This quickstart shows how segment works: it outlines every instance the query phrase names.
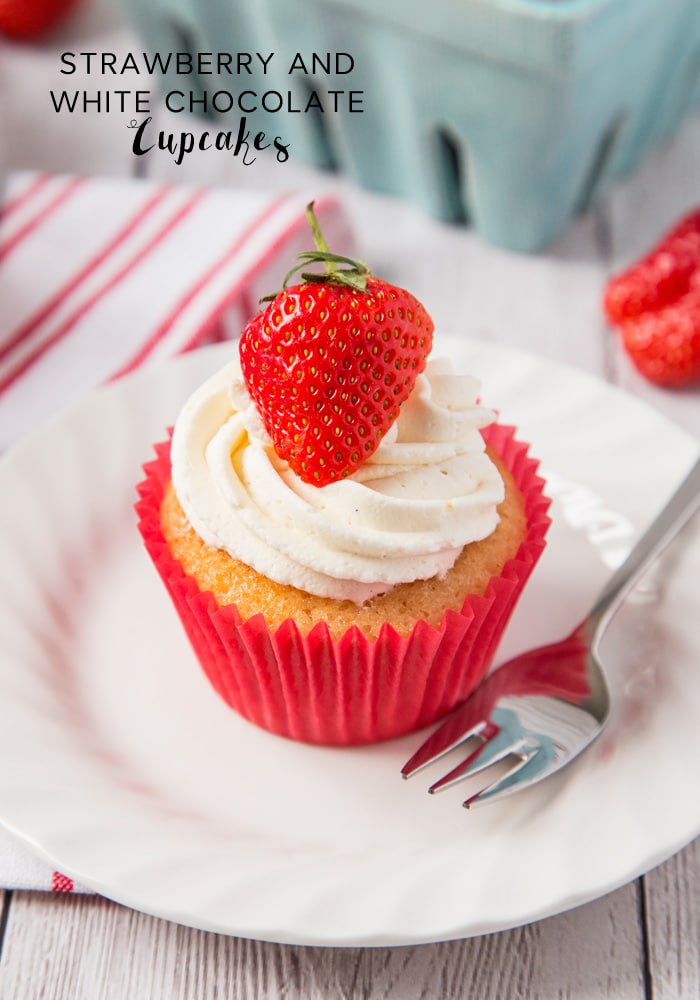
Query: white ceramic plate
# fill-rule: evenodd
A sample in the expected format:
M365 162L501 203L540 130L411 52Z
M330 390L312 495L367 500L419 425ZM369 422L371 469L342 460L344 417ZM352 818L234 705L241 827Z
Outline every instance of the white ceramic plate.
M201 928L274 941L328 945L397 945L475 935L518 925L600 896L664 860L700 832L697 763L700 753L700 638L697 631L700 536L692 524L640 596L627 604L607 648L616 709L606 733L569 771L518 797L467 813L456 790L429 798L424 774L404 782L399 769L420 740L416 736L373 747L336 751L294 744L256 729L222 705L202 676L136 532L132 507L139 468L191 389L230 356L230 345L199 351L101 391L27 439L0 463L0 820L55 867L106 896L147 912ZM647 407L584 374L507 349L444 337L436 347L483 378L485 402L500 406L503 420L516 422L540 458L555 498L549 545L507 633L498 658L565 633L578 619L616 561L682 477L697 452L696 442Z

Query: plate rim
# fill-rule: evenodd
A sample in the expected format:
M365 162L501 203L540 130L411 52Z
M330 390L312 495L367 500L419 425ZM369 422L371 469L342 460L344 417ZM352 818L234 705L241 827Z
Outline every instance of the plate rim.
M187 925L230 935L258 938L292 944L331 946L362 946L415 944L475 936L507 929L559 913L592 900L627 883L673 855L700 832L700 817L690 833L686 831L659 851L652 860L630 866L616 881L604 880L590 891L555 900L533 912L504 922L455 928L448 936L390 934L386 937L363 940L352 934L346 938L334 935L324 940L312 935L278 932L270 937L270 930L225 926L215 921L204 927L201 917L195 918L160 905L155 906L128 893L114 891L108 880L96 878L44 846L42 838L21 829L4 815L4 808L0 801L0 823L46 861L88 888L140 911ZM53 434L60 433L65 424L95 406L99 407L107 394L112 398L138 391L141 384L155 382L176 370L187 371L193 366L208 366L210 358L223 357L231 348L231 343L214 345L141 370L120 381L94 391L30 433L0 459L0 477L10 474L14 463L23 459ZM667 431L684 439L684 444L697 449L697 444L691 434L642 400L586 371L509 346L442 335L435 343L439 346L457 340L461 349L475 346L478 350L499 355L525 358L536 367L584 381L643 410ZM150 440L144 443L144 462L149 458ZM2 796L2 780L0 780L0 800Z

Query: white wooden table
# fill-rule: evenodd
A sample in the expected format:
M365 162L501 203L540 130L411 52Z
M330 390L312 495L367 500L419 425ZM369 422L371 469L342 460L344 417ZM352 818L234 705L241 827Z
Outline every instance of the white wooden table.
M167 923L96 897L30 892L0 892L0 996L5 1000L46 1000L269 998L300 1000L380 998L395 1000L468 997L483 1000L696 1000L700 995L700 842L695 842L659 868L610 895L569 912L516 930L473 939L401 948L341 949L287 946L219 936ZM162 158L150 167L150 176L274 188L300 185L339 192L355 223L361 255L377 272L412 289L429 306L439 330L464 330L471 336L515 346L585 369L635 394L700 437L700 391L673 393L654 389L635 374L601 316L600 295L605 276L643 251L672 220L700 199L700 117L693 118L631 178L618 185L606 202L576 221L558 243L540 256L519 256L486 245L466 229L439 225L404 203L357 190L349 183L291 164L240 168L235 160L193 155L180 168ZM56 36L39 48L0 47L0 166L125 175L134 169L120 126L105 115L73 128L47 108L47 89L55 84L57 53L78 46L96 51L126 49L134 42L106 0L87 7Z

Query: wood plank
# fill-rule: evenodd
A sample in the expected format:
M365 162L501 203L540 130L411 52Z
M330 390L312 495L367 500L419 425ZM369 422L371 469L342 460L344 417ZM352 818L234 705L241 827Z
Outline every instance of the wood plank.
M13 893L0 889L0 958L1 958L6 927L9 916L9 909Z
M668 862L648 874L644 880L648 932L649 967L654 989L654 1000L696 1000L700 995L700 838Z
M644 1000L643 937L639 923L638 884L633 884L609 896L565 914L515 930L468 940L400 948L325 948L289 946L232 938L188 929L124 908L100 898L36 893L14 894L0 974L0 994L4 1000L32 1000L64 998L75 1000L214 1000L224 997L234 1000L326 1000L330 997L352 1000L375 997L387 1000L417 1000L428 997L477 997L482 1000L549 1000L553 997L604 997Z

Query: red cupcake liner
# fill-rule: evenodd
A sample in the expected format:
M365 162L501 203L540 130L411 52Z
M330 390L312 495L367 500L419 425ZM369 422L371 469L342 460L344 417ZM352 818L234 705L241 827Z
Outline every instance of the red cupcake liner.
M355 625L334 642L326 624L318 624L305 637L290 619L273 631L260 614L243 621L235 605L219 606L211 592L204 592L170 552L160 526L160 505L170 476L169 441L156 445L156 458L144 466L145 479L138 486L139 529L156 568L166 586L194 650L212 687L229 706L253 723L276 734L304 742L327 745L358 745L391 739L423 728L441 717L471 693L488 671L498 644L520 594L545 547L549 502L527 445L516 440L514 427L494 424L483 432L488 444L504 459L525 499L528 533L515 558L506 562L500 575L491 579L484 595L468 598L460 612L447 611L438 629L421 620L408 637L401 637L390 624L383 625L377 640L368 640Z

